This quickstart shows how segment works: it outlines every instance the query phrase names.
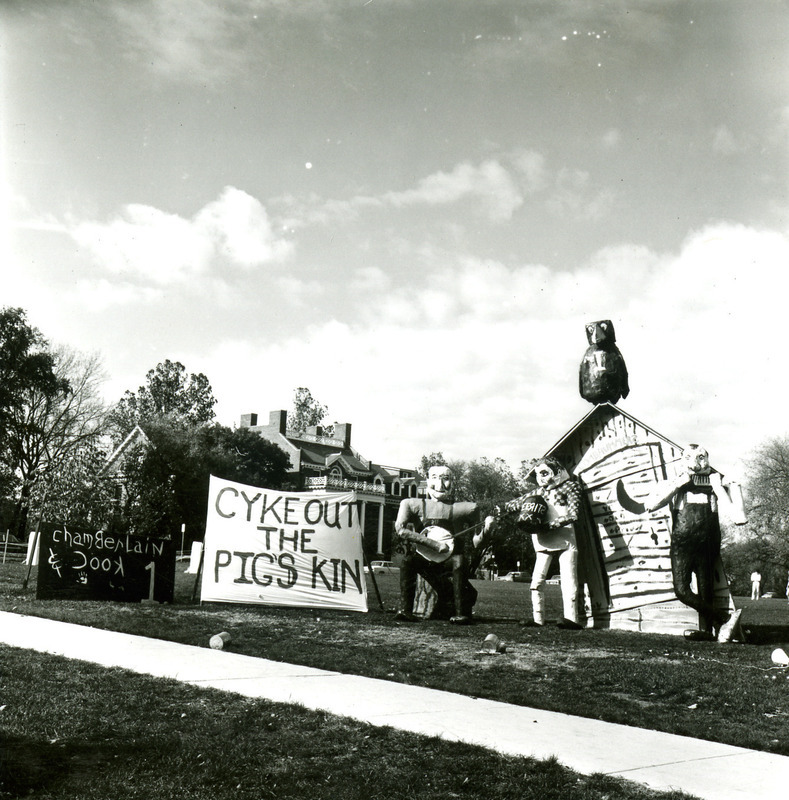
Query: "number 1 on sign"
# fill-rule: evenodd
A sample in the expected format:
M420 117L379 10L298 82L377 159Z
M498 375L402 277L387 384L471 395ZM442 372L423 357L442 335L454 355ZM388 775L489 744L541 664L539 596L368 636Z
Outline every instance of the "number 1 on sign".
M155 572L155 562L151 561L145 568L146 570L150 570L149 596L148 600L152 602L154 601Z

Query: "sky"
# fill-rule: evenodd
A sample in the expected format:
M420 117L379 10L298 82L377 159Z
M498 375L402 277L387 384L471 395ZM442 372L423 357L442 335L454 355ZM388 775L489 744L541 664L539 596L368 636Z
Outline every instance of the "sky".
M374 462L413 468L425 453L440 451L449 459L502 458L512 466L544 453L592 408L578 393L578 369L586 347L585 323L610 318L630 374L631 393L619 407L677 443L704 443L717 469L743 478L743 461L768 437L788 435L786 321L789 305L789 6L770 0L558 2L551 0L7 0L1 5L0 305L22 307L50 342L101 355L108 403L143 384L146 372L168 358L210 378L221 424L238 425L241 414L291 408L295 388L305 386L329 411L326 422L351 422L354 447Z

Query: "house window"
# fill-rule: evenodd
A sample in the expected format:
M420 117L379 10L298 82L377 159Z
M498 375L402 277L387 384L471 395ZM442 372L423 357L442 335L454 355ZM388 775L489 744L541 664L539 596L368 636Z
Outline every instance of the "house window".
M342 470L341 472L340 468L335 466L330 470L329 474L330 478L331 478L337 481L341 481L343 477Z
M394 495L400 495L401 491L400 485L398 481L393 484L392 493Z

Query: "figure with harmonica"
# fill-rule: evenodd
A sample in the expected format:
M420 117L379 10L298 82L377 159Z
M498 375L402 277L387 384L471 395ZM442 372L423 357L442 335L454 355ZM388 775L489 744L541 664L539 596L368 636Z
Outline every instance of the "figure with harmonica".
M421 575L437 592L439 608L447 602L445 587L451 582L452 594L451 603L455 613L449 618L452 624L470 624L477 593L469 581L469 557L479 546L489 530L492 518L486 518L484 525L479 525L479 512L476 502L455 502L453 496L453 475L447 466L433 466L428 470L427 485L428 498L407 498L401 501L395 525L396 532L405 545L405 551L400 570L400 609L396 615L399 620L416 621L413 611L417 576Z

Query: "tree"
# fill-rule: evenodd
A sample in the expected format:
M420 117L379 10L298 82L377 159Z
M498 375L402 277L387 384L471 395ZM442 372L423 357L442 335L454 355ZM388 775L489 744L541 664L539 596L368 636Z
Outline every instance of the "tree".
M320 404L312 395L309 389L305 387L300 387L294 390L293 407L288 417L289 428L298 433L303 433L310 427L320 425L328 413L327 407Z
M94 527L104 527L111 521L114 499L113 487L103 473L107 457L106 450L97 442L88 441L69 452L46 477L45 483L35 484L30 505L45 510L44 518L75 529Z
M444 466L448 464L442 452L434 452L427 455L423 455L420 461L418 470L422 478L427 478L429 469L434 466Z
M32 391L50 400L65 393L69 387L54 371L54 357L48 348L48 344L39 330L29 325L23 308L7 308L0 309L0 489L3 496L8 496L20 485L14 453L10 450L16 423Z
M210 475L256 486L277 489L284 485L290 462L286 452L248 429L231 429L221 425L183 426L177 421L163 417L143 424L150 444L138 446L127 455L123 465L125 493L124 503L114 523L116 529L151 535L177 535L182 524L186 525L186 540L191 541L204 538Z
M745 486L746 512L749 521L744 535L731 545L741 545L744 540L751 543L750 547L728 546L726 550L727 569L736 570L733 557L739 555L749 562L748 573L756 567L762 572L765 586L773 586L775 590L784 591L789 565L789 437L775 437L766 441L755 450L748 462L748 478Z
M501 505L519 494L519 485L508 464L501 457L490 460L485 457L466 463L460 483L461 492L464 498L478 503L481 518L494 513L495 507ZM509 519L502 519L497 525L490 545L500 572L514 570L519 562L522 569L528 569L527 565L533 561L534 555L530 537L525 535Z
M21 484L13 526L17 535L24 534L31 502L43 508L45 501L54 502L56 484L61 492L71 482L67 476L79 462L80 483L88 479L85 472L88 463L95 463L99 442L107 431L107 409L99 394L104 375L99 357L95 355L86 355L65 347L52 350L53 374L61 391L52 394L50 388L31 387L19 394L19 400L6 417L6 456ZM70 491L58 498L61 506L70 499ZM98 479L98 467L93 477Z
M421 456L419 469L420 473L425 478L431 466L447 466L453 475L455 500L476 502L479 507L480 519L493 513L495 507L519 495L519 484L507 463L501 457L490 460L484 457L473 461L447 460L441 451ZM525 536L510 522L504 520L496 527L491 545L500 570L514 569L517 561L524 562L533 556L530 538Z
M112 422L115 429L116 442L122 441L137 424L161 417L167 417L184 425L205 425L213 420L216 401L208 379L203 373L187 374L186 369L180 362L171 362L168 358L147 373L145 385L139 387L136 393L127 390L112 412Z

